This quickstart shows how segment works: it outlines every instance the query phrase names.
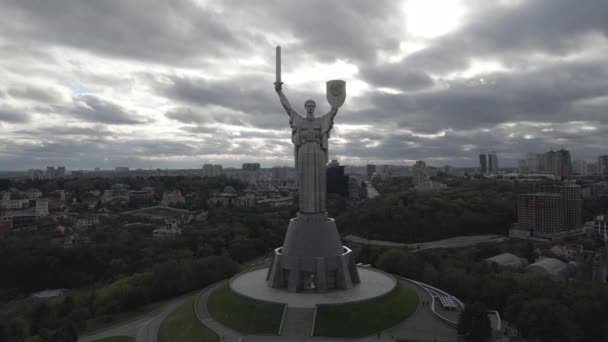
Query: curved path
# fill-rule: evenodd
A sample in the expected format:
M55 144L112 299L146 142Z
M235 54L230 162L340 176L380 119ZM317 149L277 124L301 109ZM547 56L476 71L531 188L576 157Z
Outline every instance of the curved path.
M407 339L427 341L457 341L457 335L455 329L437 317L432 311L431 306L424 306L420 304L415 313L407 319L395 326L382 332L380 341L392 341L392 337L403 339ZM129 336L135 338L137 342L156 342L159 329L161 324L167 317L171 313L192 295L188 294L171 301L159 309L144 315L124 324L101 330L79 338L78 342L92 342L104 338L114 336ZM202 290L197 297L195 308L198 319L221 337L222 341L232 341L237 342L243 335L215 321L209 314L207 308L208 297L215 289L225 284L229 280L224 280ZM246 336L247 342L281 342L285 341L302 342L306 341L327 342L342 342L349 341L364 342L379 341L377 335L353 339L333 338L302 336L294 336L284 331L284 336L274 336L250 335ZM420 302L433 302L431 295L417 283L401 278L396 278L401 282L416 289Z
M381 333L380 341L392 341L393 337L401 339L407 339L427 341L457 341L457 334L454 328L437 317L433 312L430 306L422 306L422 302L433 302L431 295L417 283L401 278L396 278L401 282L412 287L416 290L419 297L419 306L414 314L394 327L386 330ZM340 342L351 341L364 342L379 341L377 335L351 339L302 336L294 336L283 330L283 336L243 335L212 319L207 310L207 302L209 294L216 288L224 284L224 281L205 290L200 294L196 304L196 309L199 320L220 336L222 336L222 341L233 341L237 342L240 337L246 337L247 342L283 342L292 341L296 342L313 341Z
M114 326L100 330L84 336L79 337L78 342L92 342L101 339L114 336L127 336L132 337L138 342L156 342L159 329L161 324L167 317L172 312L189 298L193 294L191 293L177 298L170 301L160 308L137 318L124 324Z

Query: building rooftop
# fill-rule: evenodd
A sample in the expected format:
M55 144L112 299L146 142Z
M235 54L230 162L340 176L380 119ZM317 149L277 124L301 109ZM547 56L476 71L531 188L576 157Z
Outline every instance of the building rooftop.
M522 258L516 256L516 255L508 253L503 253L490 258L485 259L484 261L490 263L495 263L501 266L516 267L520 267L525 266L527 262Z
M526 270L533 271L538 271L554 276L567 277L571 272L569 265L557 259L553 258L545 258L537 262L528 266Z

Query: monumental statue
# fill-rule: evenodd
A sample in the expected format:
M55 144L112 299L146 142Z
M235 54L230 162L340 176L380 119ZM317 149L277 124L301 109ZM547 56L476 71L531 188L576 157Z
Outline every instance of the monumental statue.
M325 212L326 184L325 173L325 167L328 161L328 142L334 119L340 105L345 101L345 82L338 80L328 82L328 98L339 100L330 102L332 106L330 112L320 117L314 117L316 103L310 99L305 102L306 117L304 118L293 109L282 90L282 82L275 83L275 89L279 96L281 103L289 116L289 122L292 129L292 141L294 145L294 152L295 165L299 187L299 208L301 213L314 213Z
M280 47L276 49L276 80L274 84L281 103L288 115L292 133L292 141L294 145L294 157L299 196L299 211L297 217L290 221L283 246L276 249L273 263L268 272L267 281L271 287L284 287L291 291L300 291L305 290L323 292L333 289L342 289L351 288L359 279L352 252L341 244L335 221L327 216L326 207L326 165L328 161L328 143L335 116L346 97L345 82L341 80L328 81L326 88L327 99L331 107L329 112L319 117L313 116L317 104L312 100L305 101L306 117L301 116L293 108L282 90L281 73L281 60Z

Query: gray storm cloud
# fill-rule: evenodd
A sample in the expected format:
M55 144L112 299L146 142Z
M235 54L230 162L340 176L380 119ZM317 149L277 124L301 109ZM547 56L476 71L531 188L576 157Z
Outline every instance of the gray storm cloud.
M330 74L308 76L318 67L345 63L354 69L346 86L350 97L338 115L329 157L350 160L402 161L420 159L459 166L475 165L476 154L490 149L499 152L504 165L514 165L524 152L567 147L576 159L592 159L607 152L605 138L608 127L608 3L603 0L574 1L566 0L523 1L510 5L478 0L466 1L467 15L456 29L438 37L426 39L418 51L403 54L402 46L420 39L409 32L402 1L238 1L75 1L0 0L0 75L0 169L10 170L61 164L74 168L111 167L117 165L154 168L197 167L210 160L232 165L260 159L265 165L286 164L292 159L287 118L274 92L274 45L283 45L286 74L285 92L296 109L310 96L320 104L319 115L326 105L320 79L329 80ZM500 67L474 71L475 66L486 62Z

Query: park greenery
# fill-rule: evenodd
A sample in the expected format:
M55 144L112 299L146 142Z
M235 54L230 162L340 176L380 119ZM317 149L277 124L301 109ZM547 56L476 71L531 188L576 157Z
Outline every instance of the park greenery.
M221 323L239 332L246 334L266 334L264 335L278 334L284 309L284 305L259 301L248 298L238 294L231 290L227 284L218 288L209 296L208 303L208 311L212 318Z
M513 183L472 179L463 183L459 187L438 191L422 191L411 189L403 191L384 194L368 202L364 206L345 212L337 218L338 227L343 229L345 233L355 234L366 238L399 242L416 242L434 240L464 235L485 234L506 234L511 224L516 221L516 199L517 193L526 191L527 186Z
M447 184L450 188L439 191L426 191L413 189L410 178L375 179L374 183L382 195L359 206L345 209L336 218L338 227L343 234L352 234L371 239L410 243L437 240L464 235L489 234L508 235L508 231L513 223L517 222L517 194L533 192L533 184L515 181L474 177L457 177L440 173L435 179ZM583 219L588 220L608 210L608 196L583 198Z
M413 314L416 310L418 306L418 296L416 292L413 288L402 283L398 283L394 289L386 295L381 297L362 302L337 305L324 305L318 307L316 317L314 331L314 336L339 337L361 337L371 335L375 333L392 327Z
M442 289L468 303L479 303L491 310L497 310L503 318L515 326L521 336L530 340L547 341L607 341L608 313L608 288L605 284L590 281L588 277L580 274L568 281L546 275L517 269L505 268L483 262L485 258L504 252L514 253L523 257L531 251L527 242L510 242L500 245L484 245L470 248L433 250L413 253L400 249L384 249L367 246L354 249L358 261L371 264L385 271L427 283ZM479 330L473 330L465 319L463 332L473 338L478 336Z
M488 316L488 308L482 303L475 302L477 303L467 303L464 310L460 312L457 330L460 335L464 335L474 342L486 342L491 336L492 329L490 320Z
M247 185L224 177L181 177L78 178L11 182L10 186L23 190L34 187L46 192L64 188L76 199L90 190L104 190L117 183L128 184L132 190L152 186L158 195L166 190L179 189L186 196L186 209L208 211L207 221L184 226L181 238L158 241L152 239L153 226L127 226L133 219L117 213L132 209L130 205L112 208L90 234L90 244L63 248L63 237L48 222L41 220L38 231L23 231L0 235L0 302L0 341L21 341L31 336L41 341L73 341L76 335L106 326L159 307L168 299L199 289L237 273L251 261L268 253L282 242L289 219L295 215L297 208L225 208L207 205L211 195L229 185L240 191ZM583 264L573 281L567 282L524 272L487 265L479 260L507 251L532 261L536 257L538 244L510 242L506 245L412 253L405 250L387 250L368 246L355 248L358 262L369 263L388 272L423 281L443 289L468 302L479 302L500 314L518 328L522 336L545 341L608 340L608 291L605 285L591 282ZM505 234L516 218L516 194L532 191L530 185L511 181L439 175L437 180L448 184L449 190L424 192L412 189L411 180L396 178L374 183L383 195L362 203L332 195L328 195L328 210L343 234L355 234L366 238L405 242L427 241L462 235L485 234ZM584 200L585 219L607 211L608 197L592 198ZM71 289L67 295L49 300L35 300L28 297L35 291L59 288ZM87 208L75 206L74 210L86 212ZM585 246L594 244L583 240Z
M0 340L17 341L33 336L47 336L49 341L56 335L71 336L115 323L132 315L137 315L161 305L164 300L198 289L231 276L241 270L240 263L262 255L281 242L291 209L275 210L216 208L208 208L208 221L184 227L181 239L158 241L152 239L152 227L127 227L130 217L109 214L90 234L90 244L63 248L63 238L52 226L40 225L39 231L26 231L0 235L0 300L5 303L0 308ZM197 177L151 177L118 180L136 187L153 185L161 189L189 187L199 192L202 198L227 186L242 187L240 183L222 177L209 179ZM34 186L48 191L57 188L66 188L76 192L103 188L119 181L95 178L91 179L60 179L45 183L31 182L12 184L22 189ZM27 298L30 294L40 290L66 288L72 290L66 296L48 300L35 300ZM204 209L200 204L186 203L194 210Z
M195 311L196 296L193 296L180 306L164 320L160 327L158 335L158 342L215 342L220 341L220 337L204 325L197 317Z

